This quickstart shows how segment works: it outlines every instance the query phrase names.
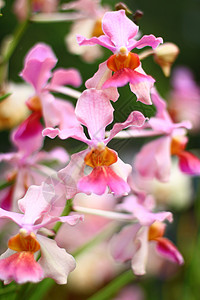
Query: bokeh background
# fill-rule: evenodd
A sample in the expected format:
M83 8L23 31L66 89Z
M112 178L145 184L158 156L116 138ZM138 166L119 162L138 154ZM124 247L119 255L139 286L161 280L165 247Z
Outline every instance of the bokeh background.
M177 209L173 205L168 207L174 214L174 223L169 228L167 234L175 243L183 254L185 261L185 265L172 271L165 265L158 274L137 279L137 283L144 291L145 299L152 300L175 300L179 299L186 300L199 300L200 274L200 200L199 178L193 178L192 183L193 190L190 201L187 205ZM178 45L180 49L180 53L173 66L172 71L178 66L187 66L192 70L196 82L200 84L200 61L199 57L200 51L200 0L172 0L164 1L154 0L150 1L144 0L136 1L129 0L124 1L133 12L139 8L144 14L138 25L140 26L141 34L153 34L158 37L162 37L165 42L172 42ZM83 84L79 90L84 91L84 82L96 72L99 63L105 60L111 54L105 49L104 56L94 63L87 64L78 56L73 55L68 52L64 40L65 36L69 31L71 26L71 22L61 22L57 23L30 23L26 31L20 41L9 62L8 79L15 82L22 82L19 74L23 67L24 57L31 47L40 41L51 45L58 59L57 67L73 67L79 70L83 79ZM7 36L13 33L18 23L16 17L13 12L13 0L6 0L0 19L0 46ZM156 85L160 93L163 97L167 96L171 88L171 78L166 78L158 65L154 63L152 56L143 61L143 66L147 74L151 74L156 80ZM130 99L130 90L126 87L120 90L121 96L115 107L119 114L115 116L118 121L124 120L133 108L143 111L144 107L140 104L133 101L128 105L124 105L123 99ZM56 143L62 145L71 153L75 152L79 148L79 143L71 140L60 142L57 138L54 142L47 140L45 144L46 149L50 149ZM144 141L139 139L136 141L130 141L123 147L115 141L113 146L124 157L124 151L126 148L129 154L132 150L139 149ZM9 130L2 130L0 133L0 152L10 151ZM190 134L188 148L197 150L200 149L200 133ZM52 299L57 299L58 294L60 299L65 299L64 294L65 288L55 286L50 292ZM145 111L148 116L154 115L155 111L152 106ZM113 9L117 1L102 1L103 4L109 4ZM70 100L75 104L75 99ZM173 192L178 194L178 190Z

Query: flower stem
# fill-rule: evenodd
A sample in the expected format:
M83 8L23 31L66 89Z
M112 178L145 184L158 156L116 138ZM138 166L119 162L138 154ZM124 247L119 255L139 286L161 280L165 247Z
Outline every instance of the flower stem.
M124 287L124 286L133 281L134 277L132 270L128 270L121 274L113 280L107 285L100 290L89 298L87 299L90 300L108 300L112 297Z

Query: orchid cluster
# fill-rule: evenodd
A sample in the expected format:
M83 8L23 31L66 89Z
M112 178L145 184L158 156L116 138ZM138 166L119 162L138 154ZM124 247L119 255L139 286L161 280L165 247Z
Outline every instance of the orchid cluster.
M2 165L0 199L0 225L4 243L6 238L8 249L1 247L0 266L0 279L7 285L14 281L18 284L30 282L37 283L46 278L52 278L58 284L66 284L70 273L71 287L81 280L84 287L90 285L90 294L119 274L130 269L136 277L151 272L151 260L156 266L159 274L161 262L167 261L173 265L184 265L184 258L178 249L168 236L166 229L173 220L172 212L168 211L169 207L160 204L153 188L156 182L167 186L171 179L174 167L189 180L200 175L200 158L190 150L188 132L193 128L196 133L199 127L200 90L195 84L189 72L181 69L175 75L173 91L167 96L169 100L165 101L156 89L155 79L143 69L142 62L147 56L153 56L156 63L160 65L166 75L169 75L171 66L179 51L178 47L171 43L163 43L163 39L152 34L141 36L138 25L131 20L128 8L123 4L118 5L116 10L107 6L102 6L98 0L79 0L62 4L57 1L32 1L16 0L13 9L21 25L29 19L33 22L72 21L71 31L66 38L69 51L75 55L79 55L86 64L102 57L104 47L110 51L110 55L105 61L101 61L95 73L83 83L81 73L73 65L69 68L56 67L58 60L51 46L43 42L35 43L25 56L23 68L19 76L28 89L22 98L26 113L16 123L4 127L11 129L10 139L12 144L12 152L0 153L0 161ZM121 121L115 120L118 112L117 100L127 102L120 94L121 88L128 84L130 88L129 93L132 108L139 102L141 109L133 110ZM0 72L1 104L9 111L10 100L15 94L15 90L10 94L5 75L6 60L2 60ZM132 299L133 293L140 300L145 296L135 286L126 291L122 291L115 299ZM77 140L79 146L70 153L65 148L66 142ZM136 142L139 137L143 142L142 146L130 148L126 142L132 139ZM97 284L92 268L101 273ZM155 112L153 116L144 113L150 106ZM80 253L86 256L87 266L80 259ZM116 140L121 146L119 154L114 146ZM92 247L99 237L101 243ZM127 151L128 157L122 154ZM14 113L19 114L16 108Z

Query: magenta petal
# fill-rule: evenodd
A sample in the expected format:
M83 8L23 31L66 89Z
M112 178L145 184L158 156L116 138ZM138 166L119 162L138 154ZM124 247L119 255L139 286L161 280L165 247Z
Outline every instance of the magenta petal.
M23 122L22 122L20 126L16 129L14 131L12 134L12 140L14 144L18 147L18 149L29 154L41 148L43 144L43 139L42 132L43 128L40 122L41 115L38 113L33 113Z
M78 187L79 191L88 194L94 193L98 195L102 195L106 190L107 185L115 195L124 195L124 194L129 192L131 190L130 189L129 185L112 170L111 167L103 166L105 167L98 167L94 168L92 172L87 176L84 177L80 179L78 183Z
M57 70L53 72L53 75L49 85L48 88L54 90L54 86L55 87L66 85L71 85L75 87L76 87L80 86L82 82L80 74L78 70L72 68L70 69L57 69Z
M105 137L105 127L113 121L113 112L114 110L109 100L102 90L90 89L83 92L78 100L75 111L78 120L84 125L88 128L89 136L90 134L91 139L99 140L101 142Z
M87 176L84 177L80 179L77 185L79 191L88 194L95 193L93 194L101 195L105 193L107 185L107 181L102 167L97 167L99 168L94 168L92 172Z
M120 177L113 171L111 167L107 167L106 170L107 180L107 184L112 192L116 195L119 196L126 194L130 191L130 188L127 182Z
M130 82L130 87L132 92L137 95L137 101L140 101L145 104L151 104L150 93L151 88L152 88L155 81L152 77L127 68L123 68L125 69L121 69L113 74L114 75L110 78L103 84L102 89L104 89L112 87L120 87L125 85Z
M159 253L166 258L171 261L180 265L182 265L184 262L184 260L182 256L178 250L172 242L166 238L161 238L157 239L157 243L158 241L156 248Z
M182 172L186 173L186 174L199 176L200 174L200 159L191 153L186 151L183 151L178 155L179 159L179 166Z
M38 282L42 280L44 276L43 271L40 265L36 262L34 258L34 254L30 252L20 252L12 255L4 259L0 259L0 278L1 280L10 281L14 280L18 283L21 284L27 282Z
M46 83L51 76L51 70L55 65L57 62L57 60L53 52L50 47L42 43L39 43L31 49L25 59L25 66L21 74L24 80L32 84L37 92L39 92Z
M123 68L125 69L121 69L113 74L113 76L107 80L105 82L102 87L102 89L105 89L113 87L121 87L125 85L129 82L130 82L131 76L134 76L134 72L136 72L132 70L127 68Z

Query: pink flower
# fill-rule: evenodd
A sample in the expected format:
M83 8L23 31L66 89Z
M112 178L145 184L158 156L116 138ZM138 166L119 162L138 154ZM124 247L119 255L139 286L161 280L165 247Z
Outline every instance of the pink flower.
M140 152L136 156L134 162L134 166L141 176L151 179L156 178L161 181L168 181L169 179L171 167L171 155L175 155L178 157L180 169L185 173L196 176L200 175L200 159L195 156L189 152L185 150L188 140L186 136L186 129L191 129L191 124L189 121L185 121L178 123L173 123L167 111L165 102L161 98L155 90L152 93L152 99L157 109L156 116L151 118L148 123L150 128L146 130L146 136L155 135L160 135L162 136L150 142L143 146ZM143 130L142 134L145 136L145 132ZM129 137L131 134L129 131ZM139 132L138 136L141 134Z
M40 186L31 186L24 197L18 202L21 213L10 212L0 208L0 218L6 218L15 222L20 228L18 234L10 238L8 244L8 250L0 256L0 278L6 284L10 283L13 280L21 284L29 281L34 282L41 281L43 278L48 277L53 278L58 284L65 284L69 273L75 269L75 259L63 249L59 248L54 240L48 238L38 233L39 230L48 225L57 221L66 222L71 225L75 225L80 220L82 220L82 216L78 215L60 217L51 215L51 211L54 206L54 192L51 186L44 184ZM38 255L40 250L41 256L37 262L35 259Z
M183 257L171 241L164 237L163 237L166 225L160 221L156 221L151 225L147 226L143 226L138 223L133 225L127 225L117 234L112 238L111 243L111 251L113 256L117 261L122 262L126 261L131 260L131 266L134 274L139 275L144 275L146 272L146 265L148 257L148 251L149 243L156 243L156 249L158 253L166 259L171 261L180 265L184 263ZM163 221L165 217L163 213ZM156 214L154 219L156 220ZM170 218L167 219L171 220Z
M59 177L67 184L69 193L68 193L67 197L71 197L78 192L83 192L87 194L94 193L100 195L105 192L107 186L117 195L121 195L129 191L129 187L126 181L128 175L131 171L130 166L123 163L118 157L116 152L107 147L108 142L121 130L129 126L134 126L138 127L142 126L145 120L144 116L139 112L136 111L131 113L127 120L123 123L119 123L115 124L110 132L109 137L105 138L105 127L113 121L113 108L107 96L102 90L91 89L83 92L78 100L75 111L79 125L71 129L47 128L43 131L43 134L53 138L58 135L61 139L65 139L71 137L79 140L87 144L89 148L81 152L72 155L71 160L67 167L59 172ZM86 166L92 168L92 172L88 175L84 177L84 170ZM87 138L83 130L83 125L87 127L87 128L90 139Z
M185 67L179 67L174 70L172 78L172 89L168 97L169 105L169 111L172 118L175 122L180 122L184 120L190 120L192 124L192 130L197 131L200 127L200 114L199 116L200 108L200 87L196 83L193 75L191 71Z
M12 209L16 210L16 201L23 196L30 185L35 184L41 184L42 181L46 181L48 177L52 176L56 171L43 165L44 162L49 162L56 161L58 165L62 166L68 161L69 157L66 151L62 148L58 147L48 152L44 151L40 151L43 145L43 139L42 133L43 127L40 122L40 113L35 112L30 115L21 125L12 132L11 138L13 145L17 148L16 152L0 154L0 162L5 161L9 167L9 171L5 174L7 182L14 182L9 189L8 194L3 197L1 207L8 209Z
M156 38L152 35L144 36L139 40L135 40L135 37L138 31L138 26L133 23L130 19L126 17L124 9L116 12L106 12L102 21L102 28L104 35L87 39L82 36L78 35L77 38L79 45L94 45L98 44L111 50L114 54L109 58L107 62L100 65L100 70L94 75L94 80L99 77L98 73L104 68L105 77L104 74L101 79L101 85L102 89L105 89L113 87L120 87L126 85L129 81L130 85L131 91L136 94L138 100L146 104L151 104L150 92L155 80L150 76L146 75L142 68L138 55L130 52L132 49L137 48L141 49L146 46L150 46L155 49L162 42L162 38ZM112 77L112 70L114 74Z
M31 9L33 12L37 12L40 11L44 13L50 13L56 11L58 3L58 0L33 0L31 3ZM29 3L25 0L16 0L14 4L14 11L17 16L20 19L18 20L22 20L26 19L29 13Z
M101 5L99 0L77 0L79 1L74 1L67 3L63 5L63 9L69 10L74 9L79 15L74 21L72 25L69 33L66 37L65 40L69 51L74 54L79 55L87 62L92 62L103 55L102 49L98 44L93 47L87 46L81 47L77 44L76 37L77 34L82 34L88 38L95 36L99 36L103 34L102 27L101 27L103 15L109 8Z
M51 48L43 43L37 44L30 50L25 59L25 63L24 68L21 73L21 75L25 81L29 83L34 87L35 91L35 95L29 98L27 102L28 107L34 112L40 112L44 119L46 126L55 126L64 122L67 123L67 120L64 121L63 110L65 108L65 118L68 112L68 117L67 119L70 125L70 122L73 118L74 114L74 110L73 105L69 102L62 100L54 98L50 91L67 94L73 97L78 98L80 93L70 88L63 86L67 84L77 87L81 84L81 79L80 75L78 71L74 69L58 69L52 73L51 70L55 67L57 60ZM47 81L51 78L50 82Z

